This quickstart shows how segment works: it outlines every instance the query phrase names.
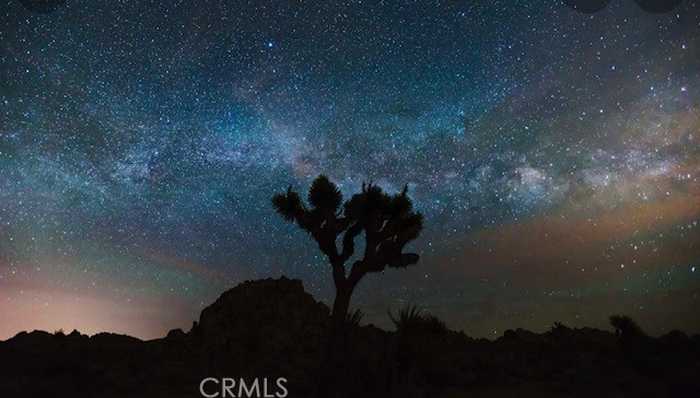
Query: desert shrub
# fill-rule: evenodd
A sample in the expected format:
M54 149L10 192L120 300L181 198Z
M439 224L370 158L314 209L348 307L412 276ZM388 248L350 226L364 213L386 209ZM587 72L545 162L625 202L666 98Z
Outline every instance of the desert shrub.
M616 335L622 338L630 338L646 336L646 335L638 324L628 316L622 315L612 315L609 319L611 324L615 330Z
M398 333L415 332L421 332L440 333L445 332L448 330L445 322L433 315L425 312L415 305L409 305L399 310L396 316L389 311L389 316L394 325Z
M358 327L360 324L364 316L364 313L359 309L354 310L356 311L352 311L347 313L345 321L346 325L353 327Z

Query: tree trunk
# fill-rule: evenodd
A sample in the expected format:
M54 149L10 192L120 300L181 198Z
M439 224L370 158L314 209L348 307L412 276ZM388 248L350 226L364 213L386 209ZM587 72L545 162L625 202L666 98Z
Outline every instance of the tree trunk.
M332 389L339 387L341 367L340 359L344 357L343 351L346 349L345 332L345 322L350 303L352 293L353 289L351 285L346 283L336 284L336 296L334 300L331 318L331 322L324 355L321 366L321 376L317 393L317 397L329 398L336 395Z
M336 291L336 298L335 296L332 312L332 325L333 331L337 331L342 330L349 308L352 292L352 288L344 284L340 286L337 286Z
M334 300L331 318L331 323L328 337L326 359L327 363L331 368L337 366L336 359L343 357L342 352L345 348L346 326L346 322L347 314L349 309L352 292L352 287L347 284L341 284L336 289L336 296Z

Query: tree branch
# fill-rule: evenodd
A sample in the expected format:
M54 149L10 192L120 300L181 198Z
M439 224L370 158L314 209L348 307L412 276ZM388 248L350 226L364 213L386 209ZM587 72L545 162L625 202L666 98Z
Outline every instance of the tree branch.
M362 225L359 223L355 223L348 229L346 231L343 237L343 243L342 254L339 256L343 263L349 259L354 253L355 246L354 243L355 238L362 232Z

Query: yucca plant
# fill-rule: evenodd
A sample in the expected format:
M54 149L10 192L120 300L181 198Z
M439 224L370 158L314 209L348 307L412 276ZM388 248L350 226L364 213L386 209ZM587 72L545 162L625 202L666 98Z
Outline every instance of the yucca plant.
M389 311L389 316L398 333L417 332L425 332L440 333L448 330L445 322L433 315L425 312L415 305L408 305L399 310L396 316Z
M356 309L355 311L348 312L345 322L347 326L354 327L358 327L364 317L364 313L360 309Z

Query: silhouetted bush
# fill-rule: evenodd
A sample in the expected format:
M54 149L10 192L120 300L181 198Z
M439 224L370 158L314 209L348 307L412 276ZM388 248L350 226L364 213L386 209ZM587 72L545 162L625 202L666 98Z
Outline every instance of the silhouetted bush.
M357 309L354 311L349 312L346 316L346 325L350 327L358 327L360 324L364 316L364 313L359 309Z
M569 335L572 331L573 330L560 322L555 322L551 328L550 327L550 332L553 336L560 337Z
M397 311L399 312L395 317L389 310L389 316L398 333L417 332L442 333L448 331L446 324L436 316L426 313L416 306L414 305L409 305Z
M639 327L637 323L628 316L622 315L612 315L609 319L611 324L615 330L616 336L623 338L632 338L646 336L642 329Z

